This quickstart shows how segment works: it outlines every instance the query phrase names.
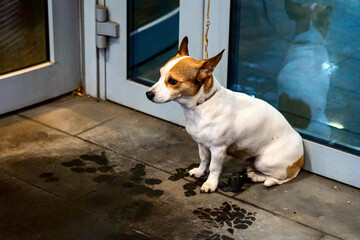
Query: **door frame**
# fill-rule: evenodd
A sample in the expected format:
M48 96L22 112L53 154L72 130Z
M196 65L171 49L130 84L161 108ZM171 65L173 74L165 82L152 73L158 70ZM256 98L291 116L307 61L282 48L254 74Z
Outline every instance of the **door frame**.
M73 90L80 86L80 45L80 10L80 1L75 1L69 0L65 1L53 0L48 0L48 49L50 58L49 61L8 73L0 76L0 114L6 113L58 96Z
M176 103L172 102L160 105L147 100L145 92L150 88L127 78L127 1L106 0L105 4L108 10L110 20L120 23L119 34L120 38L109 38L109 45L107 49L103 51L96 48L96 37L95 9L96 3L104 4L104 0L90 0L84 2L84 37L87 41L84 41L85 75L85 85L86 93L94 97L98 97L119 103L126 106L171 122L183 126L185 125L185 119L180 106ZM191 55L198 59L202 58L203 54L202 46L203 42L203 37L202 39L204 19L203 17L204 1L181 0L180 3L179 23L179 37L180 41L184 36L188 36L190 40L189 49ZM142 98L145 101L137 101Z
M106 98L108 99L149 114L183 126L185 125L185 120L181 109L177 103L168 103L164 105L155 104L145 99L145 93L148 87L128 80L126 64L127 58L127 38L119 39L120 47L116 47L116 40L111 44L109 49L114 48L107 53L106 62L110 65L106 69L107 76L118 80L109 85L107 81ZM305 155L305 160L304 169L317 174L360 188L360 178L358 178L358 169L360 169L360 157L331 147L314 142L310 140L304 139ZM207 1L180 0L180 14L179 43L184 36L189 36L189 52L191 56L197 59L202 59L204 54L203 43L203 36L206 20ZM230 24L231 0L211 0L210 9L210 27L208 35L209 46L208 48L209 58L224 49L229 50ZM88 6L85 2L85 21L84 25L85 33L85 59L90 61L85 62L86 90L87 94L97 97L98 82L97 78L99 71L95 59L96 55L95 38L95 6L96 0L88 0ZM228 65L229 67L228 51L225 51L223 57L214 73L215 76L224 87L227 87ZM115 11L119 18L111 20L126 23L126 1L121 1L121 4L109 7L110 17ZM120 35L127 36L126 24L120 24ZM119 58L121 62L110 62L114 56ZM106 0L106 3L111 5L114 0ZM144 101L138 101L138 99L144 99Z

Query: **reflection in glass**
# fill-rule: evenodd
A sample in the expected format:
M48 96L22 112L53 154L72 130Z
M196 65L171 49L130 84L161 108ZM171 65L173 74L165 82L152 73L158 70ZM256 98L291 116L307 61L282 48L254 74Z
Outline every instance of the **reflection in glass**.
M128 1L128 13L129 17L128 24L129 33L128 40L128 76L133 80L148 85L155 83L159 77L159 70L166 62L166 61L174 56L177 50L179 25L179 0L156 0L152 1L140 0Z
M47 38L46 31L47 13L46 0L33 0L29 1L19 0L2 0L0 6L0 74L6 73L43 62L47 60Z
M360 149L360 72L358 68L360 61L360 25L352 24L360 18L360 1L332 0L322 1L300 0L283 0L279 1L261 0L237 0L232 2L231 31L231 68L229 82L229 87L233 90L243 92L265 100L278 108L298 131L309 138L350 151L359 153Z

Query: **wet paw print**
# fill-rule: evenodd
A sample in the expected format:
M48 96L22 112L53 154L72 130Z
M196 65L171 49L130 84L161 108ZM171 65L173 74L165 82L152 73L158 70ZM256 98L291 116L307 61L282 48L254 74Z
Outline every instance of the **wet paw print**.
M163 195L164 191L160 190L153 189L147 186L148 185L157 185L163 182L162 181L162 180L154 178L143 178L146 176L145 165L141 164L136 164L135 167L131 168L130 170L131 174L128 178L122 185L124 187L129 189L130 193L130 194L134 195L141 194L145 194L150 197L158 197L162 195Z
M252 184L251 179L247 177L245 168L242 172L237 172L230 174L223 173L220 178L220 182L218 188L224 192L240 193L244 191L249 188ZM206 176L202 176L204 177L199 178L194 182L190 182L183 185L183 189L185 190L184 195L187 197L189 197L197 195L196 190L197 187L201 187L206 180ZM172 181L177 181L187 176L188 171L198 166L198 164L192 164L186 168L177 168L175 173L171 175L168 179Z
M39 178L41 178L46 179L43 181L48 182L54 182L59 181L59 177L54 177L54 173L52 172L45 172L41 174L40 173Z
M176 173L172 174L168 179L171 181L178 181L188 175L188 171L196 167L198 167L198 164L192 164L185 168L178 168L176 169ZM190 197L196 195L196 194L195 190L197 186L201 186L204 181L205 183L205 179L196 179L198 180L194 183L195 182L190 182L183 185L183 189L186 191L184 193L186 197Z
M172 181L177 181L186 176L187 176L188 171L196 167L198 167L198 164L192 164L186 168L178 168L176 169L176 173L172 174L168 179Z
M220 208L216 208L212 209L208 208L199 208L193 211L193 212L198 218L202 220L208 230L204 230L195 237L195 239L203 239L234 240L233 236L235 229L247 229L256 219L256 212L249 212L244 209L239 207L236 205L231 205L225 201ZM231 237L224 234L221 235L213 232L214 228L218 229L222 228L226 228L227 232L231 234Z
M126 189L130 195L134 195L145 194L150 197L158 197L163 195L164 191L160 190L153 189L148 186L153 185L157 185L163 182L162 180L154 178L144 178L146 174L145 164L137 164L132 168L128 171L124 172L120 172L116 174L109 174L114 172L114 166L110 166L107 158L104 152L100 155L86 154L82 155L78 158L74 159L70 161L63 162L60 164L68 168L72 171L78 173L101 173L96 175L92 180L97 183L106 183L112 185L118 186L119 182L122 183L122 187ZM90 167L86 166L88 162L92 162ZM94 162L96 165L94 168Z
M106 173L112 170L113 170L113 166L109 166L109 162L104 152L102 152L101 155L90 155L86 154L82 155L78 158L70 161L63 162L60 164L71 169L71 171L78 173L95 173L99 171L99 172ZM97 164L97 166L95 167L86 167L86 162L92 162Z

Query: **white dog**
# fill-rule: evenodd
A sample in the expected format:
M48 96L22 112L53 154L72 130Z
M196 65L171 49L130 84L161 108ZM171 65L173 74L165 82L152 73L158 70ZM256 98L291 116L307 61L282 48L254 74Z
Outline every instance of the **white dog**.
M284 66L278 76L278 87L280 98L279 105L279 109L291 113L295 113L307 119L309 123L301 128L305 129L309 132L328 138L330 137L331 132L325 112L325 110L330 83L329 72L329 60L328 53L324 45L328 30L332 13L332 7L319 3L307 3L302 6L290 0L285 0L285 9L290 19L296 21L295 32L296 35L286 57Z
M253 98L245 94L233 92L221 86L212 73L220 60L224 50L214 57L198 61L188 56L188 38L184 37L176 56L166 63L160 70L161 76L159 80L146 94L149 99L156 103L163 103L173 100L177 102L183 107L185 116L187 121L186 130L199 145L200 166L189 171L190 175L198 178L204 175L209 164L210 173L207 180L201 187L201 192L214 192L218 185L224 159L227 154L240 159L254 158L253 167L248 167L248 176L255 182L264 182L265 186L284 183L296 177L300 170L304 160L303 155L303 145L301 136L297 133L277 110L267 103L259 99Z

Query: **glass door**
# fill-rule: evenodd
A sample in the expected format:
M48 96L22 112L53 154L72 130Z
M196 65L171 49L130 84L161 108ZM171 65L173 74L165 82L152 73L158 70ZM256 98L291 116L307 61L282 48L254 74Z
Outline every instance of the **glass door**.
M30 1L18 0L5 0L1 2L0 11L0 114L15 110L68 92L78 87L80 83L80 41L79 18L79 1L35 0Z
M190 54L197 58L202 58L203 9L204 9L203 1L197 1L195 4L193 1L165 0L148 1L142 0L126 1L106 0L105 4L108 10L111 21L119 22L120 28L120 35L119 39L109 39L109 44L105 54L106 64L105 68L106 74L106 99L110 100L169 121L182 125L186 122L181 108L177 103L172 102L164 104L155 104L147 99L145 93L151 85L158 81L159 77L159 70L168 60L176 55L179 42L184 36L188 36L190 40ZM189 24L187 23L190 17L193 17Z
M306 155L308 160L305 165L305 169L360 187L358 172L360 165L360 74L359 68L360 58L360 36L360 27L353 22L358 21L360 14L360 3L356 1L328 0L324 1L292 0L273 1L267 0L253 1L249 0L234 0L232 4L230 40L231 57L228 87L234 91L243 92L249 95L265 100L280 110L296 130L300 132L305 140Z
M332 0L328 1L288 0L275 1L265 0L210 0L209 56L213 56L223 49L226 49L222 59L214 73L221 84L234 91L242 92L266 101L280 110L294 127L304 137L305 153L305 169L310 171L360 188L358 173L360 167L360 122L359 73L358 69L359 57L359 26L352 24L359 18L360 6L357 1ZM189 37L189 54L197 59L203 58L203 38L207 5L207 1L182 0L178 2L161 0L153 1L126 1L106 0L110 19L120 24L120 39L110 39L104 60L106 76L106 98L115 102L181 125L185 123L181 107L175 103L155 104L147 100L145 93L151 84L157 81L159 76L158 70L176 51L177 41L185 36ZM90 72L89 76L96 76L96 71ZM96 69L89 65L88 70Z

